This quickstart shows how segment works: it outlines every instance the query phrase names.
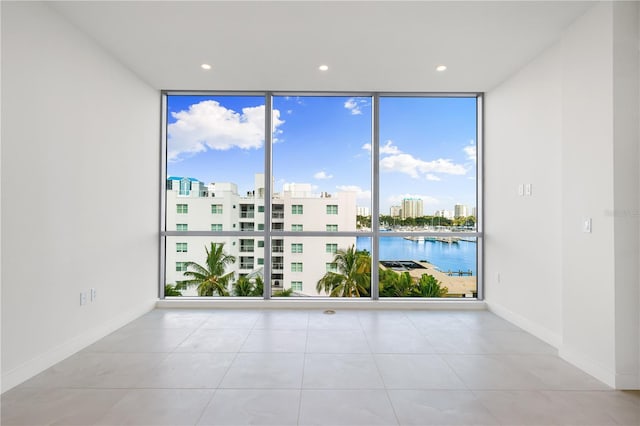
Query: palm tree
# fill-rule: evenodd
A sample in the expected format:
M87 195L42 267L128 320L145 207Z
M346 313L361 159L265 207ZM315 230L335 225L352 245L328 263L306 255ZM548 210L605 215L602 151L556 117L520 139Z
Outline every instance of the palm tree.
M261 276L256 276L253 281L247 276L242 276L232 285L234 296L249 297L262 296L264 287L263 280Z
M445 296L448 292L448 287L442 287L440 282L433 276L428 274L423 274L417 284L418 296L425 297L441 297Z
M331 296L338 297L353 297L368 296L370 287L371 277L371 259L368 253L356 250L354 245L345 250L338 250L333 261L336 264L338 272L327 272L318 282L316 288L318 292L323 291Z
M232 272L225 274L226 266L235 262L235 257L224 252L224 243L217 243L211 242L210 249L205 246L205 250L207 254L206 263L206 267L194 262L186 262L187 271L184 272L184 276L191 278L183 281L186 285L193 286L197 286L198 296L229 296L228 284L234 273Z

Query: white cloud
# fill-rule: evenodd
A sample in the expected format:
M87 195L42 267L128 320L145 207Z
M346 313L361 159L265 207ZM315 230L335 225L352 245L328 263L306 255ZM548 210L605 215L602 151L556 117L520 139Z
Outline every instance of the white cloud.
M340 191L347 192L356 192L356 198L360 200L371 200L371 190L364 190L360 187L356 185L339 185L335 187Z
M381 146L380 149L380 153L383 154L398 154L402 153L397 146L393 145L393 143L391 140L387 140L385 144L386 145Z
M350 98L344 103L344 107L351 112L352 115L362 115L362 108L370 105L368 98Z
M397 146L393 145L393 141L389 140L388 139L384 145L380 147L380 153L383 154L398 154L402 153ZM360 147L364 150L368 151L370 153L372 149L372 147L370 143L366 143Z
M320 171L316 173L315 173L313 177L316 179L321 180L329 179L333 178L333 175L328 174L324 171Z
M349 98L344 104L344 107L350 111L352 115L358 115L362 114L359 103L353 98Z
M441 178L435 175L429 173L426 175L426 179L430 181L441 181Z
M241 113L225 108L216 101L208 100L190 106L188 110L170 113L177 120L168 126L168 161L177 161L182 154L194 154L208 149L217 150L227 150L232 148L251 149L260 148L264 143L264 123L265 105L243 108ZM274 110L272 120L275 135L283 133L277 128L285 122L281 119L279 110Z
M477 157L477 152L476 147L473 140L471 140L469 145L465 146L463 149L466 155L467 155L467 159L474 162L475 164Z
M403 199L408 198L419 199L423 199L423 206L428 205L438 205L440 201L432 196L425 195L413 194L406 193L404 194L399 194L393 195L387 198L390 205L400 205Z
M414 178L418 178L422 175L426 175L434 173L439 173L457 175L464 175L468 171L461 165L452 163L449 159L439 159L431 161L426 161L416 158L409 154L398 154L386 157L380 160L380 169L383 171L404 173Z

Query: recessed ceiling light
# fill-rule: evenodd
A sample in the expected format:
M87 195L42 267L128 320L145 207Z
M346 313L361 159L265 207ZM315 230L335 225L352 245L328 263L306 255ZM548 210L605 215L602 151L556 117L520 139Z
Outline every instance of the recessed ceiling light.
M213 67L211 65L204 63L202 65L201 63L201 68L205 70L209 70Z
M330 68L328 66L323 64L324 65L321 65L317 68L321 71L326 71Z
M440 65L436 66L436 71L442 72L446 70L447 68L447 66L445 65Z

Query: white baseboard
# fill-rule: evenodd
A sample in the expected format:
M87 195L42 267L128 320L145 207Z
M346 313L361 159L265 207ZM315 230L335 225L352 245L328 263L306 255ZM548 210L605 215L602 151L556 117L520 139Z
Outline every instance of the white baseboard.
M616 374L616 384L615 388L619 390L640 390L640 374Z
M160 300L156 303L156 308L233 309L386 309L390 310L397 309L424 310L452 309L457 310L486 310L485 302L476 300L450 300L444 299L424 301L399 300L361 300L320 298L316 299L309 298L281 299L273 299L269 300L257 299L226 298L222 300L213 298L176 298Z
M7 372L2 374L2 393L16 386L88 346L128 323L153 309L157 300L153 299L141 304L135 308L130 310L110 319L104 323L70 339L59 345L45 352L40 354Z
M561 347L562 343L562 339L561 335L541 326L530 320L507 309L500 305L490 302L486 302L488 310L508 321L547 343L557 349Z
M565 345L563 345L559 351L559 355L561 358L579 368L612 388L616 388L616 374L603 367L592 360L586 357L579 351Z

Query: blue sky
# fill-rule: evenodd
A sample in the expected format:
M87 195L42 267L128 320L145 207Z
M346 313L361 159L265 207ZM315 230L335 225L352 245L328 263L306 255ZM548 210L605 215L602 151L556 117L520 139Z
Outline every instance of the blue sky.
M380 212L388 215L390 206L397 204L405 197L423 198L425 215L441 209L451 210L458 203L475 206L475 176L476 103L474 98L400 98L382 97L380 103ZM367 97L312 97L278 96L273 99L274 117L273 173L276 191L281 191L284 183L308 183L313 185L314 191L334 193L341 190L352 190L358 192L358 206L370 206L371 184L371 99ZM244 96L170 96L168 102L168 175L193 177L205 182L235 182L241 194L253 189L253 174L264 170L264 98Z

